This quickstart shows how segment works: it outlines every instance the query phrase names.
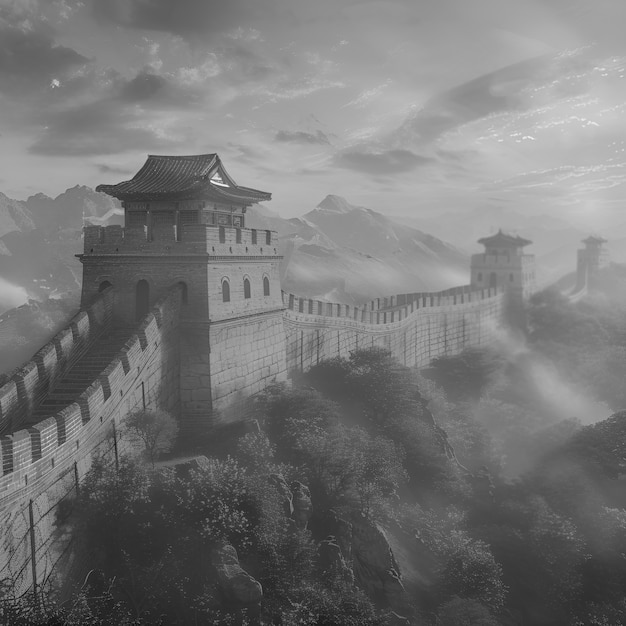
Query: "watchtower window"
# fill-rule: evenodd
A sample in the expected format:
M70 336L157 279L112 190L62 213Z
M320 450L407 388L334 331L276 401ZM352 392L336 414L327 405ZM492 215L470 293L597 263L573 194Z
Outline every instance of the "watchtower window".
M244 284L243 282L244 290L244 298L246 299L250 299L251 297L251 291L250 282L248 278L244 278Z
M257 231L256 229L252 229L251 236L252 241L250 242L254 245L258 244L257 243Z
M270 284L269 280L267 276L266 275L263 279L263 290L264 296L269 296L270 294Z
M266 245L271 245L271 231L267 230L266 233Z
M225 278L222 282L222 294L223 302L230 302L230 285L228 280L226 279Z
M188 304L188 288L186 283L182 281L178 283L181 289L181 300L184 305Z
M171 211L153 211L152 214L152 226L166 226L175 224L175 213Z
M128 211L126 215L126 226L131 227L138 227L143 226L147 224L147 211Z
M219 242L221 243L225 243L225 228L222 226L220 226L219 229Z
M198 211L185 210L180 212L179 216L180 224L197 224L199 221L199 216Z

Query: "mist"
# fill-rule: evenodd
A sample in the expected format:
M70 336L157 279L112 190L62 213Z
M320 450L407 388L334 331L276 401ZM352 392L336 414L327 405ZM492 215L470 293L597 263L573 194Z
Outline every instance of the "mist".
M12 308L20 306L28 301L28 294L25 289L9 282L0 276L0 314Z

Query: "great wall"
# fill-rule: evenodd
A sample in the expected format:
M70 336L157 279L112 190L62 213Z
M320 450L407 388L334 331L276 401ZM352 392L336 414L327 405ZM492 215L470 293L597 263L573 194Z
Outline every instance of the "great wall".
M359 307L304 298L281 292L278 276L277 232L248 230L230 205L230 225L220 225L219 203L214 203L214 222L185 224L181 220L182 207L177 204L171 223L158 225L143 204L126 205L127 227L85 228L82 308L66 327L11 376L0 389L0 450L3 471L0 480L0 579L9 579L18 591L40 582L54 570L55 521L51 511L78 488L95 455L107 451L117 458L129 446L123 435L123 419L137 408L165 408L179 419L182 432L208 433L219 424L239 419L242 401L274 382L287 380L294 371L304 371L324 359L347 356L354 350L375 345L388 349L404 366L425 367L434 357L457 354L467 347L488 345L497 339L509 308L526 286L522 274L513 276L509 251L502 263L509 289L500 284L481 287L482 275L472 273L472 284L436 293L403 294L381 298ZM140 223L130 209L147 214ZM487 262L486 252L476 263ZM521 268L527 272L527 254Z

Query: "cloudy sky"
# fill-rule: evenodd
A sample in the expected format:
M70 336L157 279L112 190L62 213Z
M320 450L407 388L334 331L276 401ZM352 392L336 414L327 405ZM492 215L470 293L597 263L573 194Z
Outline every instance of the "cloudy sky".
M390 214L417 214L485 205L604 219L618 214L626 172L625 100L626 1L615 0L259 0L0 0L0 191L19 199L40 191L54 196L75 184L113 183L131 177L148 155L218 152L237 182L273 192L271 207L286 216L303 214L330 192Z

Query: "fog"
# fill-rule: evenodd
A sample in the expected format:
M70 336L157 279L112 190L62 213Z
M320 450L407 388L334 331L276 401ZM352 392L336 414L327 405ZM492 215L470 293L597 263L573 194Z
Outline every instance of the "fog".
M15 285L0 277L0 314L12 308L20 306L28 301L28 295L25 289L22 287Z

